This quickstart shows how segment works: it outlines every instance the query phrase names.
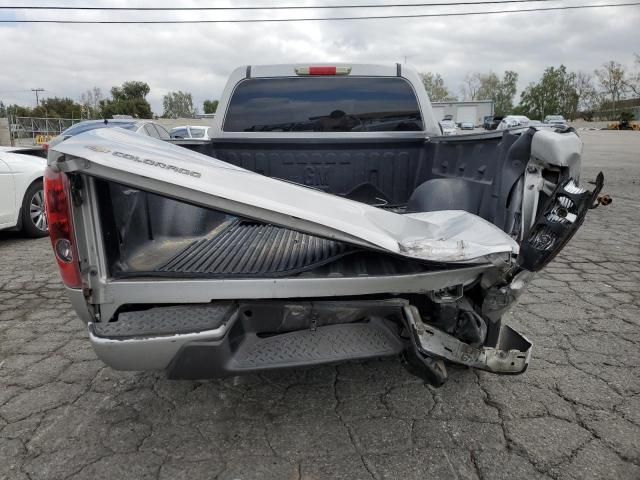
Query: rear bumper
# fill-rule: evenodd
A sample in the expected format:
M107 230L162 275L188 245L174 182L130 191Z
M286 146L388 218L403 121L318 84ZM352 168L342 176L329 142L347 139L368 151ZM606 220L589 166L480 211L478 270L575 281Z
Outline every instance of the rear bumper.
M90 323L88 327L89 338L95 352L104 363L117 370L162 370L167 368L172 360L185 345L195 342L214 342L223 338L227 330L226 326L211 330L185 334L166 336L139 338L123 339L106 338L95 335L94 324Z
M185 345L198 342L215 342L223 339L237 318L237 308L232 310L232 304L227 303L221 308L206 306L156 308L145 311L120 314L121 320L113 323L88 323L88 330L90 341L98 357L112 368L119 370L159 370L167 368L171 361Z
M167 321L157 322L145 329L145 320L135 319L133 331L127 327L119 329L92 323L88 325L90 341L99 358L116 370L167 370L170 378L211 378L250 373L267 370L297 367L409 354L438 361L444 360L496 373L515 374L525 372L531 356L531 343L508 327L503 328L497 348L473 347L440 330L423 322L417 309L403 299L390 300L301 302L255 302L240 304L214 314L219 316L198 324L198 331L185 331L181 333L166 333ZM210 306L176 306L183 328L197 316L190 313L196 308L206 311ZM148 318L160 318L167 307L149 310ZM165 334L154 334L153 328L160 332L164 328ZM146 312L133 312L132 317Z

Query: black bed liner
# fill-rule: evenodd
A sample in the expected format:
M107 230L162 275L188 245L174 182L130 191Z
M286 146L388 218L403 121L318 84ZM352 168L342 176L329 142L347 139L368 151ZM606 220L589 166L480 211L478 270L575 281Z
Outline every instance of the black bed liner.
M232 223L220 233L212 238L199 240L192 243L160 267L155 271L176 274L205 274L209 276L223 275L228 277L237 276L268 276L289 275L312 269L359 250L346 244L269 224L261 224L240 220Z

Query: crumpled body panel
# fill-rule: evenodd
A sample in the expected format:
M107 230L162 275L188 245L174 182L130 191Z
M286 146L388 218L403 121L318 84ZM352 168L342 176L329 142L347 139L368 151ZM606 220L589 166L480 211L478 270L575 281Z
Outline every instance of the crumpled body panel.
M420 260L439 262L487 262L493 254L518 254L518 244L503 231L478 216L462 211L441 211L402 215L313 189L267 177L156 139L141 136L116 128L92 130L68 139L51 148L49 164L66 172L77 172L121 183L211 208L320 236Z

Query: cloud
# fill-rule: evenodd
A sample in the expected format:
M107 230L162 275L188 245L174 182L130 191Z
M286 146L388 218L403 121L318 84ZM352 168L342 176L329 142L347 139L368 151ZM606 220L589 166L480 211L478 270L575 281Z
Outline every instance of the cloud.
M405 62L419 70L441 73L450 89L457 93L466 72L513 69L520 73L520 89L539 77L545 67L563 63L571 70L591 71L606 61L614 59L631 67L637 42L637 27L640 23L640 7L575 11L524 13L485 16L384 20L283 23L172 25L66 25L42 24L0 25L3 67L0 71L0 99L5 103L34 104L34 97L29 88L43 87L47 96L66 96L76 99L88 88L99 85L105 92L127 80L143 80L151 86L150 101L155 112L161 113L161 96L172 90L191 91L198 108L206 98L219 98L229 73L237 66L247 64L341 61L359 63L386 63ZM373 15L419 13L426 9L390 9L263 12L158 12L146 13L88 12L2 12L3 17L30 18L137 18L248 18L253 17ZM125 0L103 0L91 5L129 5ZM211 5L207 2L180 2L180 6ZM175 2L157 0L154 6L176 6ZM260 0L260 4L286 4L270 0ZM478 6L479 10L500 9L492 6ZM433 11L457 11L453 7ZM215 5L235 5L230 1Z

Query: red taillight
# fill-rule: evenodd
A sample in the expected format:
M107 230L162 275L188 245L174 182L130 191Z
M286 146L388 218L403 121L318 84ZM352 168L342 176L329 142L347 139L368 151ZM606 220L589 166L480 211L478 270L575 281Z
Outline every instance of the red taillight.
M49 145L48 143L43 143L41 146L42 148L45 152L48 151Z
M69 288L81 288L82 284L77 253L74 242L74 232L71 212L69 179L64 173L56 172L48 166L44 174L44 182L45 204L50 238L63 282Z
M295 68L296 74L302 76L323 76L344 75L348 75L351 71L351 67L347 67L341 66L342 67L330 66L311 66L307 67L299 67Z

